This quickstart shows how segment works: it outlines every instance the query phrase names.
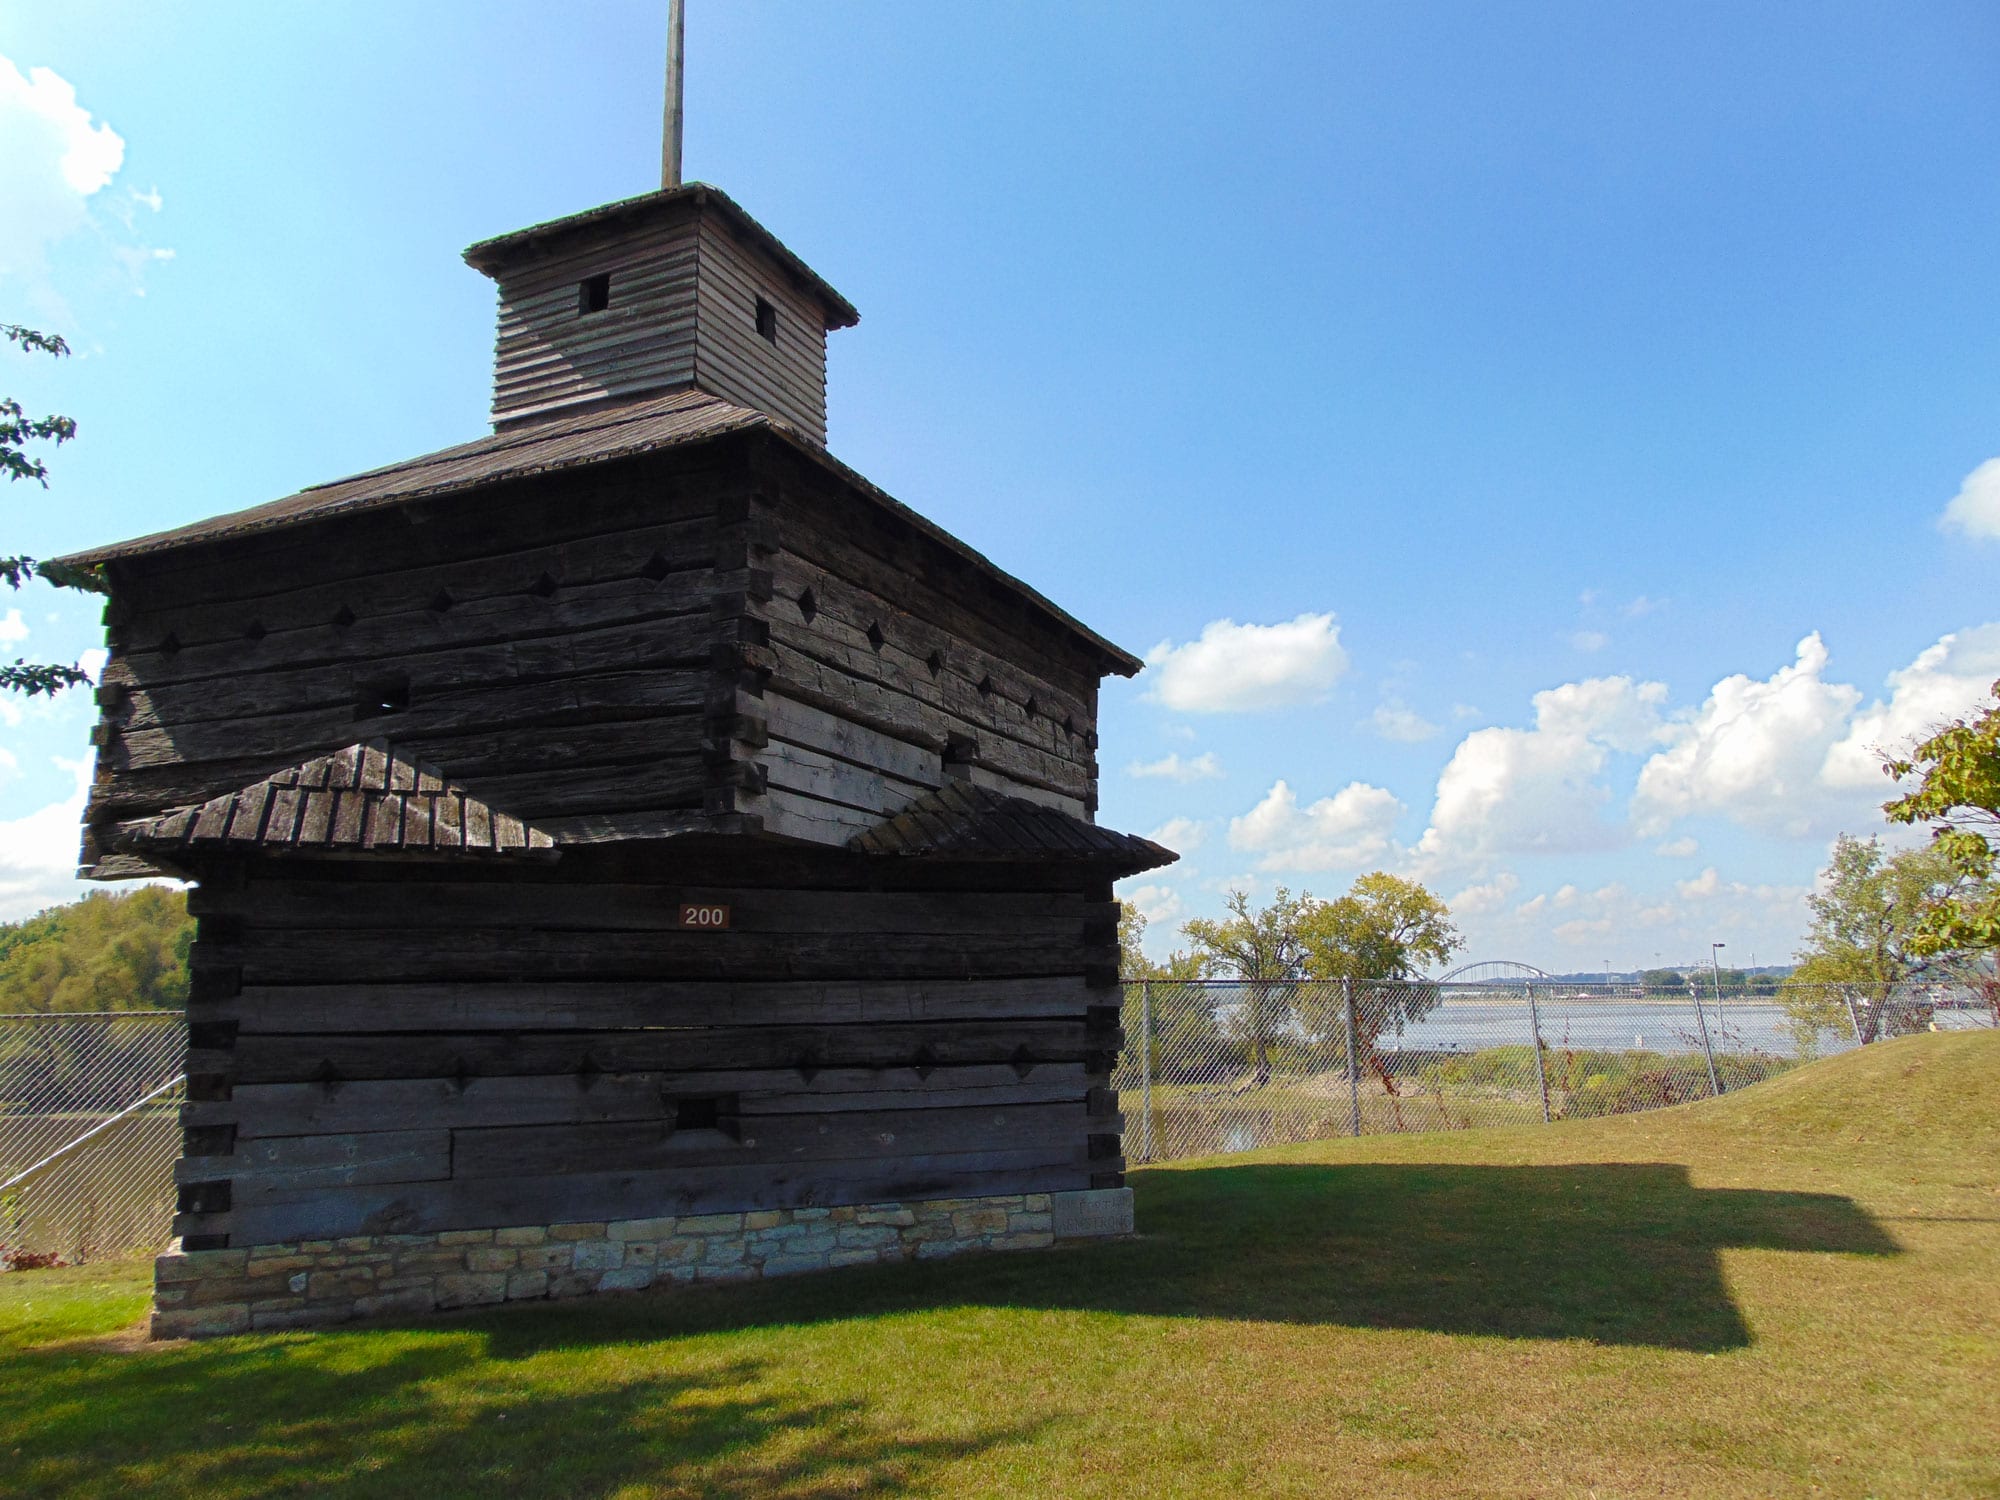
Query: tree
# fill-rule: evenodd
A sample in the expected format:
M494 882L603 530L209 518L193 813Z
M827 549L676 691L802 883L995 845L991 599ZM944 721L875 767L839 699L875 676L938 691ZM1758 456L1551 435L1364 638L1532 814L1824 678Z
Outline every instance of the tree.
M1299 921L1304 973L1314 980L1346 982L1338 1000L1329 992L1306 992L1299 1007L1299 1020L1323 1043L1345 1045L1347 992L1354 993L1355 1048L1361 1057L1372 1057L1380 1035L1420 1020L1438 1005L1441 992L1433 985L1418 983L1427 969L1445 964L1463 945L1445 903L1419 883L1378 871L1358 877L1347 894L1332 901L1309 901Z
M127 893L99 892L17 923L0 924L0 1012L47 1014L83 1011L174 1009L185 1005L189 980L188 963L194 923L187 914L185 892L149 884Z
M1892 988L1919 973L1951 967L1953 956L1921 942L1925 919L1942 892L1956 884L1958 871L1935 846L1887 854L1877 839L1840 835L1818 889L1807 901L1812 918L1805 947L1796 954L1799 964L1780 994L1797 1030L1820 1022L1827 1011L1825 984L1845 985L1866 995L1865 1006L1856 1009L1861 1042L1873 1041L1880 1031ZM1846 1000L1834 1001L1844 1011Z
M1883 769L1897 781L1918 774L1917 787L1883 806L1886 816L1895 823L1930 823L1933 834L1932 850L1951 873L1951 879L1931 895L1912 940L1913 951L1927 957L1972 950L2000 957L2000 680L1993 684L1994 703L1954 722L1919 744L1907 759L1886 759ZM2000 978L1987 980L1989 1000L2000 1008Z
M1127 986L1147 982L1144 1009L1150 1019L1152 1077L1187 1080L1207 1076L1223 1059L1226 1052L1212 994L1197 983L1209 975L1211 963L1202 953L1177 949L1163 963L1149 959L1141 948L1148 919L1129 903L1121 908L1119 927L1121 975ZM1128 989L1125 1015L1129 1045L1139 1044L1137 1012Z
M1300 918L1312 899L1308 894L1294 898L1286 887L1279 887L1268 907L1252 912L1246 892L1232 889L1226 896L1227 920L1193 919L1183 924L1182 933L1209 965L1245 982L1249 1009L1244 1019L1255 1082L1260 1086L1270 1081L1269 1046L1278 1025L1285 1019L1276 1000L1278 985L1302 977L1304 956L1300 933Z
M44 442L58 446L76 436L74 419L55 415L29 419L19 401L0 396L0 469L11 483L27 479L47 487L47 464L27 452L26 444ZM0 577L16 591L37 577L55 586L99 593L107 592L105 583L98 573L18 555L0 558ZM54 693L68 687L86 684L91 680L78 665L33 664L19 658L10 665L0 665L0 688L33 695ZM14 324L0 324L0 336L26 351L62 358L70 352L63 338Z

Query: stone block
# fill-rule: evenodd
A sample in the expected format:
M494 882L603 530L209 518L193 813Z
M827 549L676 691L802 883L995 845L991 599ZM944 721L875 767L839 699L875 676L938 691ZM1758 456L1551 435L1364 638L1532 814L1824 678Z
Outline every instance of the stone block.
M320 1307L298 1307L260 1311L253 1311L251 1322L252 1329L276 1331L324 1326L348 1320L356 1316L349 1305L339 1304Z
M858 1210L855 1215L855 1223L862 1225L879 1225L897 1227L911 1227L917 1223L916 1215L909 1209L899 1206L870 1206Z
M154 1339L216 1337L248 1331L251 1325L251 1311L246 1303L233 1303L200 1308L156 1312L152 1320L151 1335Z
M598 1291L631 1291L642 1290L652 1285L655 1278L654 1268L648 1266L627 1266L605 1271L598 1281Z
M803 1223L826 1219L831 1216L832 1210L826 1207L801 1207L791 1210L793 1221Z
M465 1253L466 1270L474 1272L510 1271L518 1267L520 1252L516 1249L499 1247L495 1245L483 1245L469 1248Z
M649 1268L658 1262L661 1247L658 1241L625 1241L623 1266L628 1267L645 1266ZM688 1242L699 1246L700 1241Z
M756 1267L740 1262L725 1264L702 1263L692 1268L698 1280L704 1282L730 1282L754 1279L758 1274Z
M436 1235L436 1242L440 1247L485 1245L493 1243L494 1231L490 1229L442 1231Z
M921 1242L917 1245L915 1253L919 1260L928 1260L943 1258L959 1254L979 1247L973 1242L951 1239L938 1239Z
M764 1210L746 1213L744 1217L744 1230L753 1231L773 1228L784 1222L785 1216L783 1212L775 1210Z
M542 1271L549 1272L564 1271L571 1268L574 1249L572 1245L564 1243L525 1247L519 1251L517 1264L521 1271Z
M851 1224L842 1226L836 1233L836 1244L843 1249L851 1249L863 1247L878 1247L896 1242L899 1238L894 1226L875 1224Z
M684 1234L738 1233L742 1231L744 1215L740 1213L726 1213L681 1217L677 1223L677 1232Z
M436 1282L436 1306L445 1309L482 1305L505 1301L508 1276L500 1273L441 1275Z
M827 1258L827 1265L831 1268L838 1268L868 1264L875 1264L884 1258L884 1251L879 1248L853 1248L833 1251Z
M464 1270L467 1252L463 1249L423 1248L406 1251L393 1261L393 1272L401 1275L424 1274L436 1275Z
M672 1216L612 1222L609 1227L607 1238L624 1241L666 1239L675 1233L676 1220Z
M577 1242L574 1246L572 1265L577 1271L607 1271L623 1267L626 1247L620 1242L607 1240Z
M516 1247L539 1245L545 1242L548 1236L547 1228L540 1226L523 1226L494 1230L494 1243L501 1246Z
M185 1286L156 1287L154 1294L155 1307L168 1308L183 1306L187 1303L188 1295Z
M980 1208L955 1212L952 1218L953 1230L956 1235L967 1238L986 1234L1005 1233L1008 1216L1005 1208Z
M771 1256L762 1263L762 1273L766 1276L775 1276L815 1272L826 1268L827 1260L825 1256L800 1256L787 1254Z
M1005 1234L992 1237L988 1242L990 1248L997 1250L1018 1250L1050 1248L1056 1239L1050 1230L1035 1231Z
M521 1271L509 1276L506 1285L506 1296L509 1301L547 1297L549 1289L549 1277L546 1271Z
M560 1298L584 1295L595 1291L601 1273L594 1271L568 1271L549 1276L548 1295L553 1298Z
M1050 1195L1053 1231L1058 1240L1128 1235L1134 1232L1132 1191L1129 1187L1067 1191Z
M359 1317L398 1317L422 1315L433 1311L437 1305L435 1288L427 1281L423 1286L402 1288L391 1291L382 1291L355 1299L352 1305L354 1314Z
M300 1242L297 1248L301 1254L318 1256L330 1253L334 1248L332 1240L315 1240L311 1241Z
M741 1266L746 1263L749 1248L745 1241L717 1238L704 1242L700 1241L680 1242L690 1253L689 1260L697 1259L705 1267L724 1267ZM662 1247L662 1258L667 1247Z
M287 1280L287 1290L294 1294L303 1294L307 1291L309 1283L309 1271L301 1269L289 1276Z
M1010 1233L1053 1230L1053 1214L1048 1211L1037 1211L1023 1210L1008 1213L1008 1229Z
M600 1240L606 1237L608 1226L605 1222L590 1223L570 1223L551 1226L548 1230L548 1239L560 1241L571 1241Z
M372 1271L356 1271L339 1270L309 1273L307 1293L314 1301L350 1299L364 1296L376 1290L375 1279Z

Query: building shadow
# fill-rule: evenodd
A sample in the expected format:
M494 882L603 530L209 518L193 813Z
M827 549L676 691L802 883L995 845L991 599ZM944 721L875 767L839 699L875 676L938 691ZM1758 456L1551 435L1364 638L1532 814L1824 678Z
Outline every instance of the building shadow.
M1432 1331L1445 1334L1560 1339L1709 1352L1745 1347L1752 1335L1723 1278L1720 1251L1734 1248L1880 1256L1901 1253L1892 1237L1853 1200L1835 1194L1694 1187L1682 1164L1642 1163L1559 1166L1257 1164L1135 1174L1140 1235L1132 1240L1037 1254L992 1255L832 1273L754 1285L585 1301L547 1310L570 1338L626 1340L780 1323L912 1314L948 1305L981 1305ZM548 1333L541 1319L491 1318L495 1352L532 1351Z

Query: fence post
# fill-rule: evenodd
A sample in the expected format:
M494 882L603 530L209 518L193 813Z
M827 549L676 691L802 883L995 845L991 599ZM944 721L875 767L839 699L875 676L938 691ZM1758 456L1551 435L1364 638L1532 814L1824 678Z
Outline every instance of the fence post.
M1343 991L1346 1045L1346 1070L1350 1097L1351 1133L1357 1137L1361 1134L1361 1118L1358 1095L1358 1063L1356 1053L1356 1030L1351 976L1343 976L1341 983Z
M1842 985L1841 991L1842 997L1849 1011L1857 1045L1866 1045L1866 1040L1854 1002L1852 990Z
M1151 1161L1153 1149L1153 1118L1151 1088L1151 1067L1152 1031L1150 1009L1150 980L1141 980L1140 1047L1141 1071L1141 1106L1142 1124L1140 1146L1140 1161Z
M1700 1038L1703 1046L1713 1097L1719 1097L1721 1090L1709 1032L1706 1023L1704 1004L1695 981L1689 979L1688 986L1696 1013Z
M1536 1073L1544 1123L1550 1123L1551 1117L1548 1086L1545 1073L1542 1039L1539 1022L1539 1012L1533 985L1531 981L1526 987L1530 1012Z

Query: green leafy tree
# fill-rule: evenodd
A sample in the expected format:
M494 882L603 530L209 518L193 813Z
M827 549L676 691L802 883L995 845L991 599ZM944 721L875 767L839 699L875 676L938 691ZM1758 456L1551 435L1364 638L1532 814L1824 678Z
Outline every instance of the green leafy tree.
M1355 1047L1362 1057L1372 1057L1381 1034L1419 1021L1438 1005L1441 993L1435 985L1420 983L1427 969L1443 966L1463 945L1444 902L1420 884L1378 870L1357 878L1346 895L1331 901L1307 901L1298 921L1302 963L1307 978L1324 981L1346 981L1354 996ZM1298 1017L1307 1030L1326 1044L1345 1045L1346 995L1329 989L1303 992Z
M1148 982L1142 1005L1128 989L1125 1011L1127 1034L1136 1043L1140 1034L1141 1008L1150 1019L1153 1078L1193 1079L1214 1068L1228 1050L1216 1017L1213 993L1196 983L1210 976L1211 960L1197 951L1175 950L1163 963L1150 959L1142 949L1148 919L1129 903L1121 909L1119 928L1122 979L1129 985Z
M1245 891L1231 890L1224 901L1229 915L1225 920L1193 919L1183 924L1182 932L1212 971L1243 981L1247 1002L1242 1023L1254 1078L1259 1087L1270 1080L1270 1046L1289 1015L1280 998L1282 985L1303 976L1304 951L1300 930L1301 917L1313 899L1308 895L1294 897L1286 887L1279 887L1269 905L1253 911Z
M183 892L160 886L144 886L126 893L99 892L15 924L0 924L0 1013L50 1013L181 1008L185 1005L188 988L188 956L194 930Z
M0 470L11 483L26 480L47 486L47 464L28 452L28 444L46 443L58 446L76 436L75 420L59 415L30 418L18 400L0 396ZM101 593L107 589L99 574L21 555L0 557L0 578L16 591L38 577L54 586ZM20 658L10 665L0 665L0 688L31 695L52 694L68 687L86 684L91 680L79 666L28 662ZM25 351L61 358L70 352L63 338L13 324L0 324L0 337Z
M1884 806L1889 820L1905 824L1928 823L1933 831L1932 851L1950 872L1925 907L1911 942L1913 952L1926 957L1974 951L2000 961L2000 680L1993 683L1993 703L1954 722L1918 745L1908 758L1885 760L1885 770L1898 781L1916 775L1917 787ZM1983 981L2000 1020L2000 978L1988 976Z
M1796 1032L1826 1024L1839 1025L1848 1005L1843 991L1826 991L1824 985L1842 985L1856 997L1852 1020L1863 1042L1873 1041L1881 1031L1891 992L1898 983L1925 972L1952 973L1957 955L1938 951L1924 939L1926 918L1942 895L1957 883L1958 871L1935 846L1888 854L1876 838L1862 839L1843 834L1838 839L1818 890L1807 900L1812 919L1805 946L1797 954L1798 966L1780 993Z

